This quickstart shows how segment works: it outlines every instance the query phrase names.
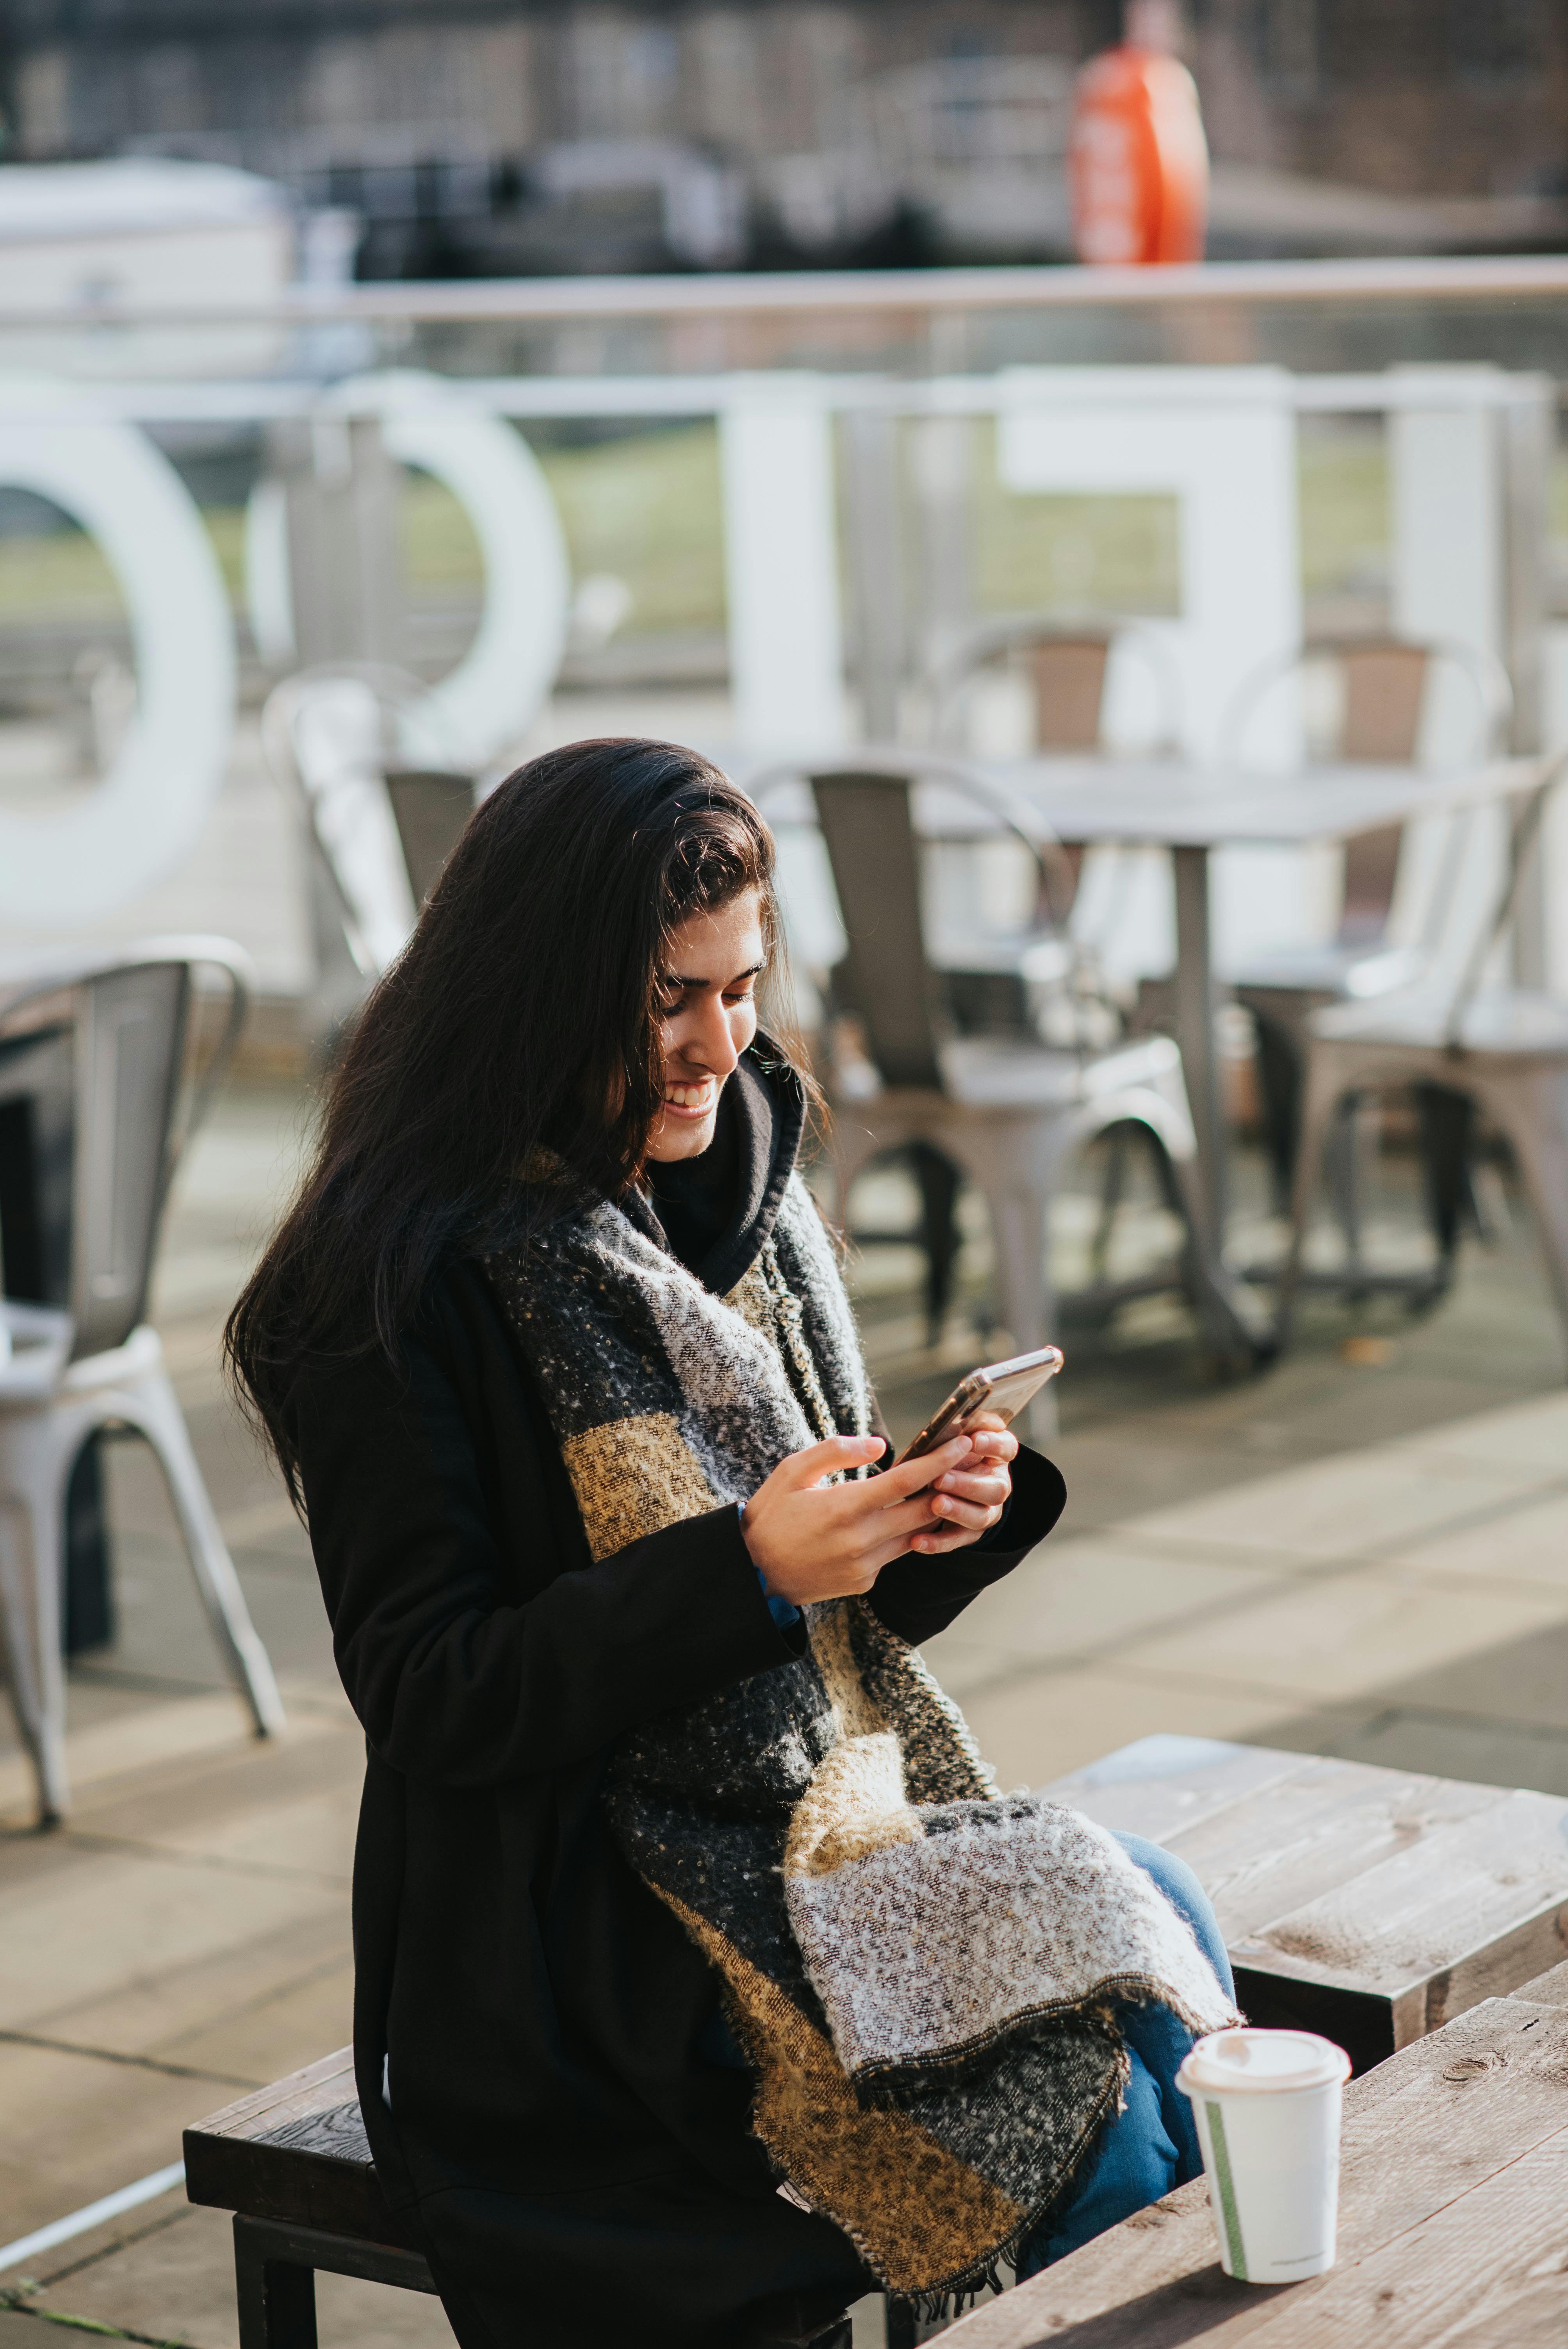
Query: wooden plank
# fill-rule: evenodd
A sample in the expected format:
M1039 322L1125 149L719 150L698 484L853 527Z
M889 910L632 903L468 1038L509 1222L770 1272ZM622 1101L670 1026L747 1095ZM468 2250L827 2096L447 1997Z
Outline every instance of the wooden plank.
M1513 1791L1480 1813L1443 1825L1320 1897L1273 1920L1233 1943L1233 1955L1251 1968L1387 1996L1395 2010L1395 2044L1399 2046L1489 1995L1503 1994L1537 1972L1563 1945L1558 1921L1568 1921L1568 1847L1562 1829L1566 1806L1560 1798Z
M1528 2341L1560 2347L1568 2335L1568 2134L1565 2127L1364 2261L1331 2271L1309 2298L1288 2289L1247 2335L1265 2349L1322 2349L1329 2342L1376 2343L1378 2349L1521 2349Z
M1039 1790L1046 1798L1072 1806L1106 1827L1136 1833L1160 1844L1234 1806L1262 1788L1315 1767L1317 1758L1283 1751L1163 1733L1140 1739Z
M1137 1742L1043 1790L1112 1827L1150 1836L1187 1860L1215 1903L1245 2010L1258 2022L1317 2029L1346 2046L1360 2072L1485 1997L1511 1992L1560 1955L1568 1933L1568 1800L1215 1741L1158 1736Z
M1343 2155L1339 2265L1326 2277L1273 2290L1237 2283L1222 2273L1205 2186L1196 2181L951 2328L954 2349L1033 2349L1069 2335L1073 2349L1174 2349L1198 2339L1232 2345L1256 2336L1275 2349L1269 2325L1283 2304L1301 2305L1303 2331L1289 2337L1315 2349L1386 2340L1379 2324L1332 2321L1315 2325L1309 2314L1329 2290L1491 2179L1511 2172L1535 2148L1562 2140L1568 2130L1568 2012L1511 1999L1491 2001L1400 2054L1347 2090ZM1490 2216L1470 2251L1472 2265L1484 2271L1491 2256L1487 2230L1496 2233L1501 2276L1514 2239ZM1377 2291L1402 2289L1386 2271ZM1443 2338L1440 2327L1411 2341ZM1477 2333L1466 2349L1483 2349Z
M1228 1945L1255 1935L1270 1922L1335 1889L1453 1824L1491 1809L1507 1799L1501 1789L1323 1759L1297 1775L1254 1792L1246 1801L1168 1837L1169 1846L1194 1868L1214 1905Z
M354 2090L354 2059L352 2047L344 2047L304 2068L253 2092L193 2125L191 2133L208 2136L244 2137L263 2135L281 2118L335 2106Z
M1565 1960L1510 1994L1518 1998L1542 2005L1568 2007L1568 1960Z
M191 2201L397 2246L402 2242L377 2176L355 2087L352 2052L346 2048L226 2107L184 2131L187 2195Z

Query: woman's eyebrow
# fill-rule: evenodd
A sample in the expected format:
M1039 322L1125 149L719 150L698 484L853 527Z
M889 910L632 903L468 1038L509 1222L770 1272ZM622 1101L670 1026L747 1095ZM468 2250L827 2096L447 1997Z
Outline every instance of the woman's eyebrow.
M766 968L766 963L758 961L724 982L717 982L699 976L687 977L671 972L665 974L665 983L673 988L704 988L718 983L727 988L732 987L740 980L758 977Z

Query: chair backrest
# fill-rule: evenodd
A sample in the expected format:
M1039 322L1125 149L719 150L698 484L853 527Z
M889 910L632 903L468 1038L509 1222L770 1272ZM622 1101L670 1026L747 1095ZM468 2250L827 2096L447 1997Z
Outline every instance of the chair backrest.
M1036 705L1037 745L1042 750L1094 750L1100 743L1106 676L1112 639L1108 631L1078 635L1041 636L1031 647Z
M1418 760L1426 698L1435 666L1457 667L1470 687L1478 709L1474 755L1484 755L1497 749L1511 710L1511 688L1502 665L1466 646L1370 636L1317 640L1262 667L1240 691L1222 730L1227 757L1243 755L1246 725L1269 690L1319 663L1330 662L1338 672L1341 689L1330 756L1353 763L1411 765ZM1346 843L1339 941L1352 947L1370 946L1384 935L1392 905L1404 830L1396 824L1355 836Z
M0 1236L5 1293L26 1301L63 1307L74 1316L76 1359L123 1344L143 1318L164 1205L180 1147L195 1120L176 1133L191 1003L193 964L206 959L222 963L234 988L230 1019L199 1093L204 1104L237 1036L247 996L242 976L214 941L191 941L190 954L152 949L13 995L0 1010Z
M950 731L965 687L981 668L1002 662L1025 665L1029 676L1034 707L1036 748L1046 752L1094 752L1101 748L1111 651L1121 641L1139 652L1155 687L1160 712L1156 748L1166 749L1178 735L1175 676L1165 649L1151 631L1139 622L1100 625L1066 623L1035 614L982 623L963 638L938 668L933 685L939 740Z
M143 1317L170 1167L170 1145L189 1017L191 976L188 963L171 962L132 966L103 974L78 989L70 1306L77 1326L75 1355L96 1354L123 1343Z
M1355 762L1412 764L1418 754L1422 708L1433 653L1430 646L1379 638L1364 644L1347 643L1336 648L1345 693L1337 748L1340 758Z
M405 944L422 904L474 806L474 780L441 766L411 763L439 740L438 708L418 680L377 665L344 663L299 672L274 689L263 714L263 744L276 774L301 793L316 854L332 887L354 962L369 979L385 970Z
M435 770L388 770L385 781L415 905L423 906L477 805L475 785L470 776Z
M810 781L820 825L827 848L847 938L847 1005L862 1022L871 1058L885 1084L940 1088L938 989L926 957L923 935L919 860L907 777L846 771L814 773Z

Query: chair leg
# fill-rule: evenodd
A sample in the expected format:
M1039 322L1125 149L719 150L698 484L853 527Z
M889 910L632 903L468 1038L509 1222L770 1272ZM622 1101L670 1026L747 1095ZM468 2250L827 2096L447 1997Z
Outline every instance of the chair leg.
M1260 1099L1274 1212L1282 1216L1288 1213L1301 1119L1304 1074L1301 1056L1287 1030L1278 1023L1254 1012L1257 1040L1257 1067Z
M1563 1332L1564 1343L1568 1347L1568 1077L1554 1072L1529 1082L1489 1087L1486 1104L1508 1134L1530 1203Z
M1290 1341L1311 1205L1326 1146L1344 1089L1324 1063L1309 1054L1300 1133L1294 1173L1291 1242L1282 1273L1276 1308L1276 1343L1282 1350Z
M1441 1085L1421 1084L1415 1088L1426 1198L1433 1232L1446 1273L1457 1251L1460 1218L1466 1201L1469 1164L1476 1122L1474 1102L1469 1095Z
M1106 1278L1109 1249L1116 1218L1123 1199L1130 1157L1130 1133L1125 1122L1112 1126L1106 1136L1107 1154L1099 1216L1089 1254L1089 1278L1091 1287L1102 1283Z
M314 2270L268 2256L266 2247L243 2215L236 2215L233 2226L240 2349L317 2349Z
M1352 1284L1361 1267L1364 1216L1363 1136L1365 1102L1362 1095L1348 1093L1341 1098L1329 1129L1326 1154L1327 1179L1335 1212L1346 1239L1347 1278Z
M921 1237L926 1258L926 1310L928 1344L938 1345L951 1296L959 1243L956 1207L960 1181L958 1171L947 1155L926 1142L911 1144L911 1156L921 1195Z
M276 1734L287 1725L268 1653L253 1627L235 1570L205 1487L173 1388L162 1370L151 1370L136 1382L133 1409L126 1413L149 1441L162 1469L198 1588L232 1680L246 1696L259 1735Z
M0 1493L0 1619L12 1699L19 1733L35 1769L38 1791L38 1823L45 1827L59 1823L68 1809L68 1781L66 1758L66 1689L63 1653L63 1597L61 1586L64 1457L48 1412L11 1414L3 1428L4 1491Z
M1259 1342L1239 1315L1204 1237L1196 1157L1178 1155L1157 1128L1146 1123L1142 1129L1153 1155L1157 1175L1167 1207L1182 1223L1184 1233L1181 1265L1183 1285L1208 1341L1225 1366L1236 1371L1254 1370L1262 1358Z

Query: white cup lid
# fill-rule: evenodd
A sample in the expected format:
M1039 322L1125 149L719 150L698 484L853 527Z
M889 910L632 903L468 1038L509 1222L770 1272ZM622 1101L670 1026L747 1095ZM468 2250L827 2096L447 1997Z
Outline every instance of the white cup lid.
M1323 2087L1345 2081L1351 2070L1350 2059L1342 2048L1318 2034L1301 2031L1237 2027L1199 2038L1183 2061L1177 2083L1188 2092L1276 2094Z

